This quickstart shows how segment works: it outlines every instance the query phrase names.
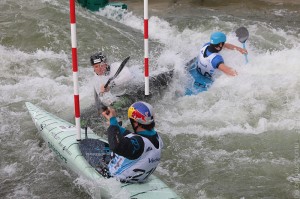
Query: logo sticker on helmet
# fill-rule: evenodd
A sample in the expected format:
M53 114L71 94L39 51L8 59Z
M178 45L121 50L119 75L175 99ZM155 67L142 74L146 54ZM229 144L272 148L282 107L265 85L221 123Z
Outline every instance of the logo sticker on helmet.
M94 61L94 65L95 64L102 62L103 61L99 58L100 59L95 59Z
M151 105L145 102L136 102L129 107L128 112L128 118L130 118L134 120L139 123L147 125L152 124L150 123L154 122L154 118L153 114L152 107Z
M132 113L132 115L131 115L133 119L137 120L140 119L145 122L146 122L145 116L143 114L136 110L135 109Z

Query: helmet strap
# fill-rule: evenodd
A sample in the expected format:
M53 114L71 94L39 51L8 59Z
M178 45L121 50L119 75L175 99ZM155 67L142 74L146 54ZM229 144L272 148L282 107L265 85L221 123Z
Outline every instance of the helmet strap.
M105 76L108 76L110 73L110 65L107 64L106 69Z
M215 47L215 45L211 44L208 46L208 50L212 53L218 53L222 50L222 46L220 49L221 50L217 50Z
M132 119L130 119L131 124L135 134L136 132L136 131L139 126L139 124L137 122ZM137 124L138 125L134 126L134 122L136 122Z

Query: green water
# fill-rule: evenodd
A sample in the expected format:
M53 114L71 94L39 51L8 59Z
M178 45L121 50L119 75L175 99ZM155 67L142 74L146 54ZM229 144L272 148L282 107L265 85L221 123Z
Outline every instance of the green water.
M150 31L150 54L151 74L158 73L170 68L175 68L175 81L170 86L165 95L152 103L157 113L157 129L161 134L165 143L162 161L155 174L173 189L183 198L191 199L202 198L300 198L299 179L300 161L299 140L300 118L299 43L300 17L299 4L274 1L223 1L219 0L203 1L157 1L149 1ZM29 101L40 106L66 120L73 122L73 89L71 63L71 53L69 11L68 2L54 0L34 1L23 1L5 0L0 3L0 127L0 198L92 198L88 190L93 186L62 166L56 159L37 132L25 107L25 102ZM103 50L108 54L110 62L117 62L130 55L129 67L143 68L143 4L141 0L122 1L127 4L130 12L120 13L110 10L93 13L77 6L77 25L79 76L82 113L86 115L86 110L93 105L93 91L90 83L93 72L89 65L89 56L96 51ZM227 63L238 70L239 76L232 78L222 76L217 80L209 91L196 96L176 98L172 94L174 90L183 86L185 79L183 68L184 63L195 56L200 45L207 42L212 31L220 30L226 32L230 42L240 45L236 40L234 30L241 26L246 26L251 34L246 44L249 51L249 64L245 65L243 56L229 52L224 53ZM99 118L94 118L95 131L102 136L104 127Z

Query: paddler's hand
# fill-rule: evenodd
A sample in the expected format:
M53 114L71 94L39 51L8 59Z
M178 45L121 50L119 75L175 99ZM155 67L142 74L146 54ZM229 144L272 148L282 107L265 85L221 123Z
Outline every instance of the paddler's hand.
M116 117L116 113L115 109L108 107L104 112L103 110L102 114L109 122L110 120L110 118L115 117Z
M103 84L102 86L101 84L100 89L100 93L108 92L110 89L110 88L108 85L105 89Z
M248 51L246 49L238 47L236 50L240 52L242 54L248 54Z

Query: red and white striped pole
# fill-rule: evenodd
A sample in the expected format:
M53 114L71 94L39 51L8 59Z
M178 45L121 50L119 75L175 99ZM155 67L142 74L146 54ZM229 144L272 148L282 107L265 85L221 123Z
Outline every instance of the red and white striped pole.
M144 65L145 83L145 95L149 95L149 61L148 57L149 55L148 34L148 0L144 0Z
M81 135L80 116L80 112L79 95L78 76L78 71L77 54L77 50L76 31L76 24L75 5L75 0L70 0L70 16L71 32L71 36L72 56L73 75L74 93L74 102L75 118L75 122L77 131L77 135L76 137L77 141L80 141L81 139Z

